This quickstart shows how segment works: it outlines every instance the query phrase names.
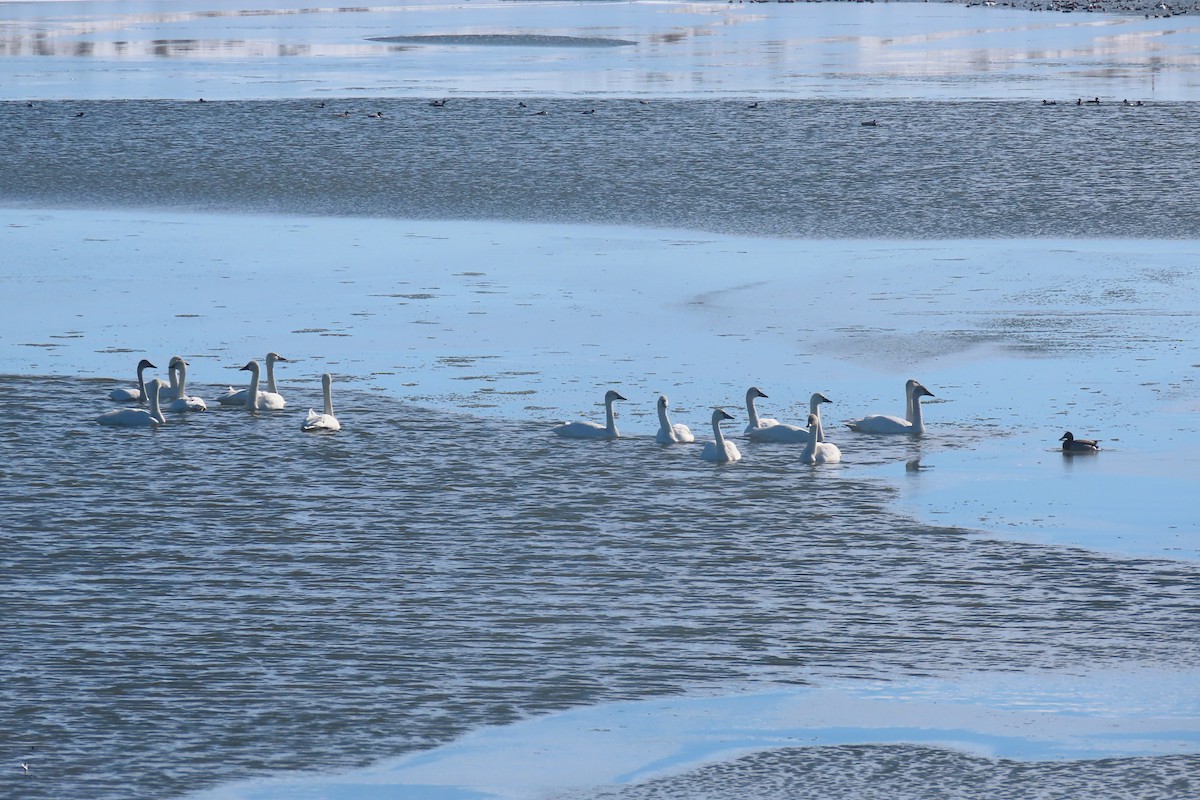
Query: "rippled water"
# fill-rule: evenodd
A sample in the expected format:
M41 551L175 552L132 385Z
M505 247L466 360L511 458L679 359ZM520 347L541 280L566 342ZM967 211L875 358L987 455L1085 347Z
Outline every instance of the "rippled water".
M524 109L512 100L456 98L440 109L419 100L361 100L228 102L120 101L0 103L0 200L13 203L268 210L318 214L620 223L800 237L902 237L931 238L1029 236L1196 237L1200 169L1193 145L1200 104L1183 102L1127 107L1118 102L1076 107L1072 96L1051 107L1037 102L879 102L860 100L775 100L751 110L743 100L528 99Z
M305 398L279 414L220 409L172 419L162 431L106 430L94 424L112 382L0 377L0 477L6 486L1 543L0 707L5 709L7 749L35 766L31 778L6 770L0 785L25 797L161 797L267 771L346 767L447 741L465 731L550 710L607 700L834 678L881 678L1152 663L1165 669L1193 667L1200 658L1199 563L1112 558L1079 550L981 540L958 530L920 526L889 511L890 491L865 475L871 465L904 457L908 443L889 443L853 465L817 470L799 465L793 449L743 443L748 461L726 469L700 461L695 447L661 448L645 436L608 443L560 441L541 424L444 415L352 388L339 392L339 435L300 434ZM907 747L900 769L892 746L760 757L788 761L755 769L744 761L633 791L630 797L686 796L889 797L929 797L912 771L927 763L937 786L997 785L1054 787L1085 788L1091 797L1124 797L1151 773L1185 785L1200 765L1188 758L1133 759L1024 767ZM812 776L811 793L793 793L798 775ZM861 768L849 776L837 766L848 759Z

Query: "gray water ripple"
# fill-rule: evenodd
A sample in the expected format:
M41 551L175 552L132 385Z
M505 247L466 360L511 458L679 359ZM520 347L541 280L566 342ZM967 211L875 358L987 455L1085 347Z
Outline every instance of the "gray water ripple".
M527 99L525 109L515 99L462 97L441 109L415 99L327 100L325 109L301 100L205 102L157 101L93 101L0 103L0 200L12 204L171 208L421 218L607 223L808 238L945 238L1030 237L1195 238L1200 170L1191 150L1200 104L1184 102L1128 107L1117 101L1097 106L1041 106L1040 100L983 102L820 100L773 100L749 111L744 100L664 99L645 105L631 99ZM865 119L878 119L879 127L863 128Z
M832 676L881 679L982 670L1045 670L1142 663L1191 668L1200 656L1196 564L1106 557L1095 553L973 538L963 531L919 525L889 510L893 493L864 474L870 465L821 470L797 464L793 450L747 444L744 462L719 468L698 459L698 446L664 448L644 437L607 443L561 441L544 424L451 416L347 388L338 414L346 428L334 436L300 433L302 409L256 414L217 408L150 431L107 430L93 423L109 387L93 382L0 377L0 407L13 422L0 431L0 463L6 487L0 533L0 603L8 623L0 629L0 728L11 751L35 746L37 778L22 785L23 797L159 797L267 771L353 765L446 742L465 731L571 706L740 685L819 682ZM910 459L913 443L880 443L878 463Z

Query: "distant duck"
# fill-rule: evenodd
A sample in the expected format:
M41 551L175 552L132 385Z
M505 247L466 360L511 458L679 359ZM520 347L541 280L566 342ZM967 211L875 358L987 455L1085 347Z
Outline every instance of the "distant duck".
M809 427L815 432L801 454L801 460L807 464L813 464L836 463L840 462L841 456L840 449L835 445L822 441L823 437L820 420L816 414L810 414L808 419Z
M814 428L810 425L806 428L783 423L768 426L751 428L746 429L746 436L753 441L760 442L795 443L808 443L816 433L819 437L820 427ZM820 404L832 402L820 392L810 395L810 416L815 415L819 421L820 415Z
M746 106L747 109L759 109L761 104L757 101L754 102Z
M534 114L532 115L539 116L543 116L548 115L548 112L544 110L539 110L541 111L534 112Z
M144 375L145 369L157 369L148 359L142 359L137 365L137 388L127 388L123 387L115 389L109 395L110 399L119 402L147 402L146 385Z
M871 119L873 120L864 121L860 123L861 126L868 127L878 127L878 123L876 119Z
M746 405L749 421L744 432L748 435L753 429L775 426L780 424L777 419L769 418L759 418L755 404L756 398L765 398L769 397L757 386L752 386L747 390L746 397Z
M714 440L705 444L700 455L702 459L719 463L730 463L741 459L741 454L735 443L725 439L720 427L721 421L734 418L722 409L715 409L712 416L712 426L714 434Z
M164 385L163 380L155 378L146 384L149 406L149 410L137 408L130 408L114 409L103 414L96 418L97 423L107 426L118 427L155 427L165 424L166 420L161 411L159 401L159 392Z
M587 115L591 115L595 114L595 110L596 109L593 108L582 111L581 113Z
M920 435L925 432L923 421L920 398L925 396L934 397L932 393L913 378L905 383L906 415L904 419L885 415L870 415L856 421L845 423L852 431L873 434L907 434Z
M519 109L520 108L528 108L527 104L523 101L519 101L517 105Z
M381 111L376 111L367 114L368 118L382 119L385 117Z
M1086 454L1095 453L1100 451L1099 440L1080 439L1076 439L1070 431L1066 431L1060 439L1062 443L1062 450L1064 454Z
M85 112L81 111L74 114L75 118L80 118L84 116L85 116Z
M327 373L322 376L323 400L324 400L323 413L319 414L310 408L300 430L307 432L327 430L332 431L338 431L342 427L334 415L331 396L331 387L332 377Z
M274 367L277 362L289 362L286 358L273 351L266 354L265 360L266 364L267 387L266 392L278 396L280 401L284 400L276 387ZM236 391L230 386L225 394L217 398L218 402L222 405L237 406L245 406L248 390L244 388ZM282 404L277 407L283 408Z
M446 107L449 99L437 99L429 101L429 106L441 108L442 107Z
M620 438L615 422L613 402L627 399L614 390L609 390L605 396L604 402L606 413L606 424L602 426L596 423L588 421L578 421L559 425L552 429L553 433L563 438L590 439L611 439Z
M186 394L186 373L187 363L180 356L174 356L169 363L169 368L178 375L177 395L167 409L174 412L198 412L205 411L207 407L203 399L199 397L191 397Z
M1043 106L1054 106L1058 104L1057 101L1053 101L1044 99L1043 98L1042 103Z
M660 427L656 436L656 441L661 444L684 443L690 443L695 441L695 437L687 426L683 424L672 424L669 419L667 411L668 399L665 395L660 395L657 402L657 411Z
M264 392L259 390L258 386L260 377L260 367L257 361L252 360L239 370L251 371L251 375L244 404L246 408L252 411L257 410L279 410L285 408L286 402L282 396L277 393L268 391Z
M351 116L351 113L348 111L344 111L334 114L338 117L347 118Z
M1090 104L1099 105L1101 102L1099 98L1095 97L1094 99L1085 101L1085 104Z

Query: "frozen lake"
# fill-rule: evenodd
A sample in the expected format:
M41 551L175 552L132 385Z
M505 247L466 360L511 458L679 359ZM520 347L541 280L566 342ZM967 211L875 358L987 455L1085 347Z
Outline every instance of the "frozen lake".
M14 769L0 772L0 792L29 797L379 798L866 798L1181 797L1200 786L1199 606L1200 522L1189 501L1200 480L1195 184L1188 171L1197 38L1191 19L1045 14L938 4L425 3L359 8L86 2L0 4L1 281L9 298L0 317L0 475L4 480L0 604L14 621L0 632L0 741ZM145 356L161 378L177 353L209 412L171 415L161 431L111 431L94 423ZM841 464L808 468L792 446L747 441L743 396L760 385L759 412L801 425L815 390ZM719 468L698 459L699 445L655 445L657 395L705 441L712 407L726 407L743 460ZM856 435L843 424L870 412L900 414L905 378L930 387L923 438ZM286 410L251 414L213 401L274 350ZM560 420L601 418L605 390L622 391L617 442L570 442L548 433ZM314 436L298 430L329 371L342 432ZM1064 430L1103 440L1099 455L1065 458L1057 443Z

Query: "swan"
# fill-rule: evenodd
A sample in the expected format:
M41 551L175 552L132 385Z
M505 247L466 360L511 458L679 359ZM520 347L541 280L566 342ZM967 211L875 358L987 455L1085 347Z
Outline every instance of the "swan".
M846 424L852 431L863 433L880 434L910 434L919 435L925 432L920 401L923 396L934 397L933 393L913 378L905 383L906 407L906 419L884 415L870 415L863 418Z
M778 420L771 418L760 418L755 407L755 399L760 397L765 398L769 397L757 386L752 386L747 390L746 397L746 404L749 422L744 432L748 434L754 429L776 426L780 424Z
M287 362L287 359L274 352L270 352L265 356L267 383L267 391L273 394L279 394L275 383L274 366L277 361ZM236 390L230 386L225 394L217 398L218 402L222 405L244 406L246 401L247 389L240 389Z
M246 394L245 407L251 410L279 410L285 408L285 401L281 395L269 391L265 392L258 389L261 369L257 361L251 360L240 370L247 370L251 372L251 376Z
M166 384L160 379L154 379L146 384L149 410L129 408L115 409L100 415L96 420L100 425L126 427L156 427L167 422L161 411L159 401L159 395L162 388Z
M682 443L690 443L695 441L695 437L687 426L683 424L672 424L669 419L667 411L668 399L665 395L660 395L657 402L657 411L660 424L659 430L656 436L656 441L661 444Z
M725 439L720 428L720 422L724 420L730 420L734 418L723 410L718 408L712 414L712 424L714 435L714 441L706 442L700 455L701 459L721 463L730 463L741 459L741 454L734 442Z
M802 451L801 460L807 464L840 463L841 455L840 449L835 445L823 441L823 434L819 417L815 414L810 414L808 418L809 427L816 433Z
M586 421L578 421L559 425L552 429L556 435L567 438L592 439L612 439L619 438L619 433L616 427L613 403L617 400L626 401L625 397L613 390L609 390L605 396L604 403L606 411L606 423L603 427L597 423Z
M178 373L177 398L168 406L168 410L175 412L205 411L207 407L204 400L199 397L191 397L186 395L186 371L187 363L180 356L173 356L169 363L169 368L173 375Z
M148 359L142 359L137 366L137 389L123 387L115 389L109 394L110 400L121 402L143 402L147 399L146 386L144 375L146 369L157 369Z
M1080 439L1076 439L1070 431L1066 431L1060 439L1062 442L1062 450L1064 454L1083 454L1096 453L1101 449L1098 444L1099 440Z
M754 442L807 443L812 439L812 429L781 423L765 427L747 428L746 436ZM820 419L820 405L831 401L821 393L817 392L810 396L810 415L814 414Z
M335 431L340 430L341 426L333 413L331 394L331 385L332 379L330 374L326 373L322 377L324 412L319 414L312 409L309 410L306 418L301 427L301 431L317 431L324 430Z

